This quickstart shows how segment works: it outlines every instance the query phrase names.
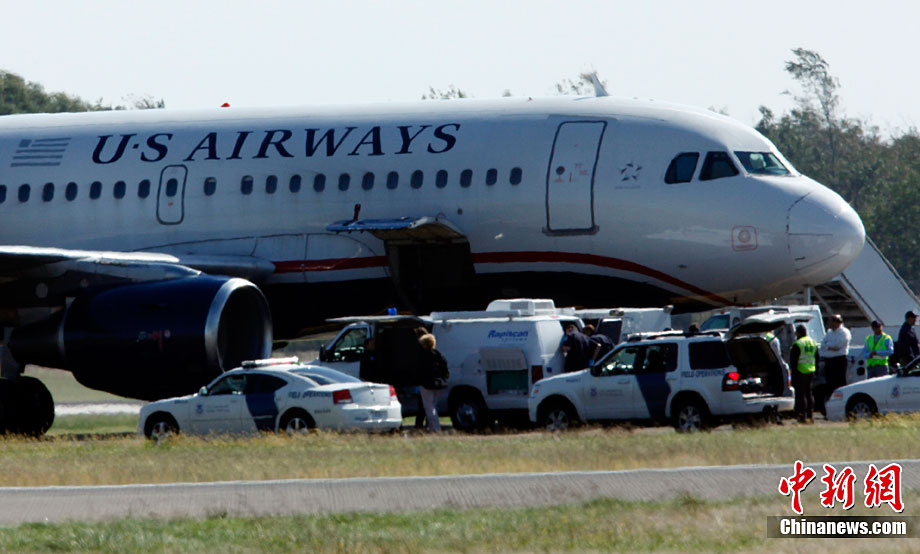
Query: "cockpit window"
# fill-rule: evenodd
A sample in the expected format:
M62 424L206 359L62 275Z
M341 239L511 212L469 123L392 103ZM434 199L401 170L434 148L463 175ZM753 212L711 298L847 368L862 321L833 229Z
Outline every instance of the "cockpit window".
M770 152L752 152L736 151L735 154L743 165L747 173L755 175L787 175L791 173L774 154Z
M702 181L712 180L726 177L737 176L739 172L732 162L727 152L709 152L706 157L701 170L699 179Z
M682 183L691 181L697 165L699 157L699 153L682 153L676 156L671 162L667 170L665 177L665 182L669 184Z

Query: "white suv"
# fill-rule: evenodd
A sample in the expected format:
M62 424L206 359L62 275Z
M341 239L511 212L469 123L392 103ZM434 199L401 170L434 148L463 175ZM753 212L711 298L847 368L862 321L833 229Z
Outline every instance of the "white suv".
M631 336L591 368L545 379L534 385L529 401L529 416L532 421L552 430L561 430L576 422L628 420L647 420L673 423L679 432L697 430L726 419L756 415L771 416L794 409L794 398L786 365L778 358L762 334L789 322L789 313L751 317L727 333L707 332L691 335L679 332L645 333Z

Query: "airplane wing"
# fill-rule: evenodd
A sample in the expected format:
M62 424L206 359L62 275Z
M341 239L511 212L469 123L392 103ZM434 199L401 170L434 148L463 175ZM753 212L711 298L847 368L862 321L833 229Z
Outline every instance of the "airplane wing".
M240 277L259 282L276 269L270 261L249 256L213 255L175 255L151 252L120 252L79 250L26 246L0 246L0 306L24 306L56 303L59 298L73 295L77 291L91 287L134 282L156 281L195 276L204 273Z

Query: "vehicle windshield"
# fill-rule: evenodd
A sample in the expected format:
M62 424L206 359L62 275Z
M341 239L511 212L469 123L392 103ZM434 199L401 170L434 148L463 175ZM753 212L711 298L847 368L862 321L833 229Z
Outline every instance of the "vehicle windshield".
M714 329L729 329L730 317L728 314L721 314L719 315L714 315L704 322L700 327L701 331L706 331Z
M757 175L790 175L789 171L782 163L777 156L770 152L757 152L735 151L735 154L748 174Z

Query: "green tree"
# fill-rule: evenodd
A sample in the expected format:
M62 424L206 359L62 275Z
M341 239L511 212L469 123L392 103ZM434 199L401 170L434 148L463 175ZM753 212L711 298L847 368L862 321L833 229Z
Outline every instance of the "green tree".
M51 113L96 111L111 110L165 108L165 103L162 99L156 100L148 95L140 97L130 96L124 100L128 103L114 106L103 104L101 100L94 103L89 102L62 92L48 93L40 84L33 82L28 82L19 75L9 72L0 70L0 115L4 115L24 113Z

